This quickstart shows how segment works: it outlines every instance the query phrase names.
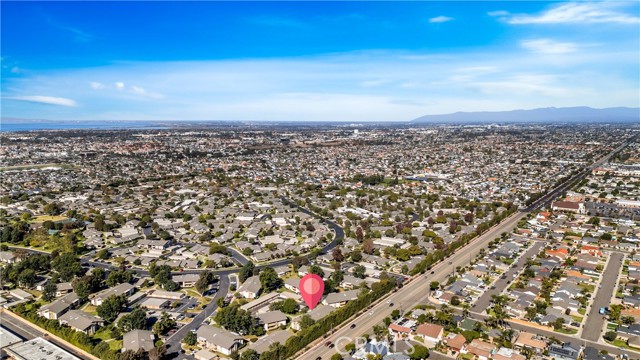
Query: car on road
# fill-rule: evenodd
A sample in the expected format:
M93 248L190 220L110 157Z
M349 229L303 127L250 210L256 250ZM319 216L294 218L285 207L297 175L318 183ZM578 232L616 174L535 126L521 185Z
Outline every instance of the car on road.
M356 324L354 323L350 325L350 329L354 329L356 326Z
M333 344L332 343L331 341L327 341L325 344L325 346L329 346Z

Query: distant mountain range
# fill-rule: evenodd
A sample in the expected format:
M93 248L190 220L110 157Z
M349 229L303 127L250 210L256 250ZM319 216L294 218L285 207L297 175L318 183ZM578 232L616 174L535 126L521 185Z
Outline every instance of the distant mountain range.
M525 123L529 122L544 123L562 123L627 122L636 122L640 121L640 108L634 108L620 107L597 109L589 107L571 107L559 108L551 107L549 108L540 108L528 110L520 110L489 112L458 112L449 114L435 115L428 115L412 120L412 123L420 124L435 123Z

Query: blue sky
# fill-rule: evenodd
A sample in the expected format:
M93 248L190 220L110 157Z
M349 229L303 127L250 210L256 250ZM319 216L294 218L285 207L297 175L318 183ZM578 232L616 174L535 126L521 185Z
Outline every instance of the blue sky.
M2 2L2 62L2 118L73 120L316 120L363 121L407 120L427 114L557 106L640 106L640 3L633 1L611 2L429 2L156 2Z

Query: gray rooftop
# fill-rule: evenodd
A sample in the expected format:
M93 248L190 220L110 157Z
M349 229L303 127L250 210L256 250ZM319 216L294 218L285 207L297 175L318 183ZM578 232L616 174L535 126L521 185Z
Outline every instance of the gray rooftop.
M16 344L6 348L7 353L19 360L49 360L53 359L58 360L80 360L79 358L71 354L59 347L42 338L38 337L22 343Z
M0 327L0 348L3 348L18 343L22 341L21 338L11 332L5 328L1 326Z

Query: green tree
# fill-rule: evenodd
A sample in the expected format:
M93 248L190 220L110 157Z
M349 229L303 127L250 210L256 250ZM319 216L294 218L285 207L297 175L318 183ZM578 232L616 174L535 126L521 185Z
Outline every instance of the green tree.
M305 329L315 324L315 322L311 316L307 314L306 314L302 316L299 322L300 323L300 327L301 329Z
M608 341L612 342L616 340L617 336L617 335L615 331L608 331L604 334L603 338Z
M102 249L98 251L97 256L100 259L105 260L109 258L110 256L110 252L106 249Z
M321 277L322 278L324 278L324 272L321 267L315 264L309 267L309 273L315 274Z
M170 317L168 313L164 312L163 312L160 319L154 324L152 329L155 334L160 335L164 335L170 330L176 327L176 323L174 319Z
M197 337L195 333L190 331L190 332L186 333L188 334L184 337L183 341L186 345L191 346L195 345L197 342Z
M254 272L255 268L254 264L250 261L249 261L241 268L238 274L240 282L243 283L248 278L252 276Z
M259 276L260 281L262 288L265 292L269 292L279 289L283 284L283 280L279 278L279 277L274 269L270 267L266 267L260 271Z
M44 206L43 211L49 215L52 216L58 215L62 213L62 209L58 203L56 202L51 202Z
M61 254L57 257L54 258L51 264L53 269L59 274L60 278L64 281L70 281L74 276L83 274L83 270L80 262L76 255L70 252L66 252Z
M246 349L242 354L240 358L240 360L259 360L260 358L260 356L255 350L251 349Z
M429 356L429 352L428 348L418 344L414 345L413 344L413 349L409 355L410 359L421 360L427 359Z
M84 277L74 279L72 282L72 286L74 291L78 297L82 300L86 300L91 292L91 282L92 276L82 276Z
M99 316L102 317L105 321L110 323L114 321L122 310L126 307L126 297L123 295L113 295L102 301L102 304L97 307L96 310Z
M142 330L147 329L147 322L146 311L141 308L135 308L132 312L121 317L120 321L118 323L118 327L125 333L136 329L140 329Z
M206 292L214 278L214 275L209 271L205 271L201 273L199 278L195 285L196 290L202 295Z
M296 301L292 299L288 299L284 300L282 306L282 311L287 314L294 314L297 312L298 306Z
M54 299L57 291L57 285L52 281L48 281L44 287L42 296L45 301L50 301Z
M171 280L169 280L163 284L163 289L169 291L176 291L180 289L180 285L177 283Z
M353 270L353 276L361 279L364 279L366 275L366 268L362 265L356 265Z
M19 276L18 279L18 283L23 287L28 288L32 288L35 284L37 280L37 276L35 271L32 269L28 269L28 268L21 271Z

